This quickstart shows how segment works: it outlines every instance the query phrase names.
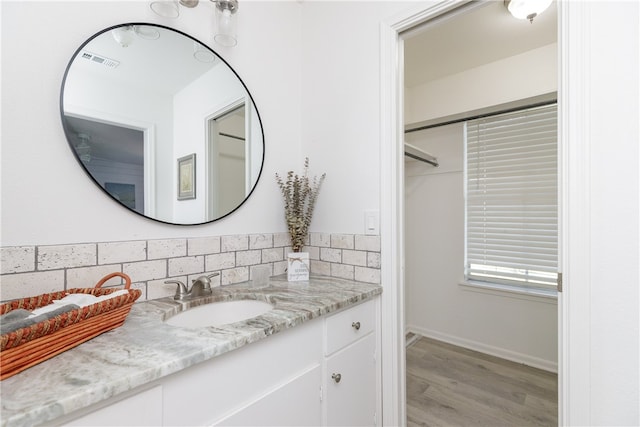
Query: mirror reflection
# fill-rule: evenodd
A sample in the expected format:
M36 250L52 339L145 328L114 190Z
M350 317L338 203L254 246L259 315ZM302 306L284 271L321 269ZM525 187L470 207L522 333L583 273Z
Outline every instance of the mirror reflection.
M78 161L99 187L121 204L137 213L162 222L185 225L206 223L224 217L239 207L251 193L259 178L262 169L264 150L262 127L256 107L244 84L230 67L210 49L187 35L166 27L148 24L127 24L104 30L85 42L73 56L66 71L61 94L61 110L63 126L69 143Z

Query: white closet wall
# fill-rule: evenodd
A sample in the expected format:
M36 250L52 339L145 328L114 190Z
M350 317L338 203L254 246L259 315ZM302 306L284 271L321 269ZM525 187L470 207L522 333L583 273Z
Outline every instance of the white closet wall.
M407 134L406 141L435 155L440 165L436 168L428 164L405 158L405 227L406 329L410 331L552 371L557 370L557 305L554 299L530 297L509 293L480 291L461 285L463 277L464 255L464 142L463 133L464 125L460 123Z

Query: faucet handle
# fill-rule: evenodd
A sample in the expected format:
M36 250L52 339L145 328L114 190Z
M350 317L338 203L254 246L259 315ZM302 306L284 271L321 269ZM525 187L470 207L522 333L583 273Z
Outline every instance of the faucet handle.
M217 272L206 276L205 280L204 281L206 289L211 287L211 283L210 279L214 277L221 275L219 274L221 273Z
M207 290L207 291L211 290L211 283L210 279L221 274L218 272L209 275L205 275L201 276L197 279L192 281L192 283L194 283L198 282L202 283L203 290Z
M186 287L181 281L175 280L168 280L163 283L168 284L175 284L177 285L176 292L174 296L174 299L179 300L184 298L188 293L188 291Z

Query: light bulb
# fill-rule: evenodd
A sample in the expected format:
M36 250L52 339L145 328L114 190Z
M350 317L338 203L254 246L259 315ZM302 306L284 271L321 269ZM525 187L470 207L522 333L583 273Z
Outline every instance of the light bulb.
M176 18L180 15L179 9L179 5L177 1L173 0L158 0L150 2L150 7L154 13L160 16L167 18Z
M123 27L119 27L112 30L111 29L111 33L115 41L123 47L127 47L133 42L134 38L132 28L129 26L125 26Z
M216 0L216 33L214 36L214 41L223 46L231 47L237 44L236 32L237 20L237 12L238 8L237 1L221 0Z
M532 22L534 18L540 14L550 6L553 0L509 0L506 5L509 11L516 19L527 19Z

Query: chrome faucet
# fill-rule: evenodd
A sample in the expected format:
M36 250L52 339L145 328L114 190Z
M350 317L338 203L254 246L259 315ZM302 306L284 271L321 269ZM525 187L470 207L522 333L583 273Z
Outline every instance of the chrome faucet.
M175 300L184 300L212 294L211 282L211 278L219 275L221 273L217 272L210 275L202 276L192 281L191 289L188 289L181 281L175 280L168 280L163 283L167 284L176 284L177 288L174 297Z

